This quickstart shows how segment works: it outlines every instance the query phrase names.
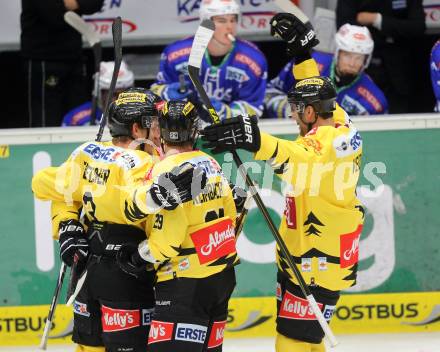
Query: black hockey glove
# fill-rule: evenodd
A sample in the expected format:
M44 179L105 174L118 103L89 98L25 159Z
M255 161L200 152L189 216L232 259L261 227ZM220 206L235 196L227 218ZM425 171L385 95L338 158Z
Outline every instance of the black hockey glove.
M304 23L292 14L286 13L278 13L270 20L271 30L271 35L276 38L280 38L287 43L287 52L288 56L296 58L298 57L302 57L309 54L311 49L319 43L312 25L310 22Z
M171 172L167 172L160 175L157 180L152 186L150 190L150 194L153 200L158 206L168 210L172 210L176 208L178 204L184 203L190 201L201 193L206 185L207 180L207 176L202 168L193 166L189 163L185 163L179 167L175 167Z
M154 265L142 259L139 254L138 250L138 246L134 244L123 244L116 254L116 260L119 267L122 271L138 279L141 279L145 277L149 277L147 271L154 271Z
M212 149L212 153L220 153L225 151L229 151L237 149L244 149L252 152L256 152L260 149L261 141L260 132L258 126L258 120L256 116L243 116L239 116L225 120L218 124L214 124L205 128L202 132L202 140L206 142L202 147Z
M86 258L88 253L89 247L87 240L84 236L84 230L83 226L79 221L71 219L72 220L64 221L60 222L59 229L59 235L60 255L63 262L69 266L73 264L75 253L79 254L81 260Z
M232 191L233 196L236 209L237 213L241 213L242 212L247 198L247 194L246 190L231 183L229 185Z

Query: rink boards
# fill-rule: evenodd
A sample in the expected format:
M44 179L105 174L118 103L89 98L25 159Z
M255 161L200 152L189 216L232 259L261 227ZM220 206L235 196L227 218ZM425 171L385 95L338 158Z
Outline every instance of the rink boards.
M383 333L398 332L402 333L440 331L440 292L429 293L381 294L344 294L332 319L331 326L336 334ZM228 320L225 333L225 338L271 337L275 335L276 297L256 297L254 298L234 298L230 301ZM5 307L0 308L0 345L38 345L44 327L44 320L47 315L49 305L37 306ZM50 334L49 343L65 343L70 341L72 325L72 309L62 304L57 307L54 322L54 326Z

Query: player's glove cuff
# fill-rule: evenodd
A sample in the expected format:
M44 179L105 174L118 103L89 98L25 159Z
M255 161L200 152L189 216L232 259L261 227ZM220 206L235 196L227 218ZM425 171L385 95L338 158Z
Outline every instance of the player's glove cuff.
M260 132L258 126L258 120L256 116L238 116L207 127L203 130L201 138L206 142L203 146L205 148L211 149L213 153L219 153L239 149L244 149L252 152L256 152L260 149L261 141Z

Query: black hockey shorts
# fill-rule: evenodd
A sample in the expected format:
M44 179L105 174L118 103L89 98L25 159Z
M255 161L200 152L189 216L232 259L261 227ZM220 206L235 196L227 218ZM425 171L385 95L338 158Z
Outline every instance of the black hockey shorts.
M236 283L234 267L206 278L195 279L191 278L178 278L158 283L156 287L156 301L154 317L151 326L148 342L148 352L199 352L203 351L216 352L222 352L223 337L228 311L228 302Z
M122 271L118 266L114 257L120 244L130 242L138 243L145 238L145 233L139 229L130 226L120 225L111 225L110 235L107 224L100 232L95 232L96 237L92 238L91 242L98 240L102 243L103 249L99 255L93 254L87 266L88 270L85 282L74 303L74 318L73 341L79 344L91 346L105 346L107 352L123 351L128 352L145 352L147 348L147 343L150 325L154 308L154 295L153 286L155 278L155 272L149 272L140 280ZM94 242L91 246L93 253L99 253L99 243ZM88 235L92 233L93 229L89 228Z
M278 272L277 277L277 287L276 291L277 303L277 318L276 320L277 332L287 337L311 343L321 343L324 333L301 290L300 287L294 284L282 273ZM329 322L336 308L340 295L339 291L331 291L321 287L314 287L308 286L318 304L326 320Z

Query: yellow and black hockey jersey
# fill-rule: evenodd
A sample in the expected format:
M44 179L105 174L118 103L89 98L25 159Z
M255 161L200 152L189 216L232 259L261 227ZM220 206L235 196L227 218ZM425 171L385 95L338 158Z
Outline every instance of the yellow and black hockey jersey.
M175 167L187 163L202 167L208 176L205 192L199 195L191 201L180 205L172 211L163 210L147 218L147 227L148 241L153 257L158 261L162 262L158 267L157 275L159 282L179 277L202 278L215 274L235 265L239 262L235 246L235 226L236 210L231 190L218 163L212 157L201 151L193 151L170 155L153 167L150 177L154 179L160 174L171 170ZM132 201L141 211L145 211L145 192L137 192Z
M363 209L354 192L359 178L362 150L362 140L360 134L351 123L343 110L338 106L334 114L335 126L321 126L313 129L305 136L300 136L294 141L282 140L262 132L260 149L254 157L259 160L267 160L274 170L289 186L286 196L285 210L279 230L293 260L297 265L307 284L315 284L330 290L338 290L345 289L355 284L357 270L359 242L363 221ZM297 80L319 75L314 60L308 60L295 66L294 73ZM294 283L298 282L277 247L277 262L279 269L289 276Z
M52 201L52 214L53 236L57 237L59 222L65 220L79 217L78 210L82 209L85 223L95 221L122 224L126 224L126 217L130 218L133 209L128 209L121 194L125 192L134 184L143 183L148 170L153 166L153 157L142 151L122 148L114 145L110 142L86 142L75 149L66 162L59 167L48 167L38 172L32 179L32 190L37 198ZM144 229L145 223L138 222L134 225Z

